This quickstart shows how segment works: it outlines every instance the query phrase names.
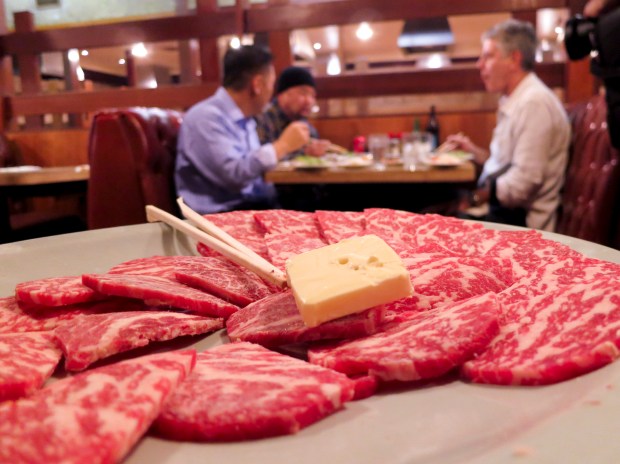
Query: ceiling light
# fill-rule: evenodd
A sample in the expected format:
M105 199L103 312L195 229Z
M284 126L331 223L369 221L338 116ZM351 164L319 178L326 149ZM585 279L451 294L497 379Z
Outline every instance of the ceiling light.
M144 44L145 43L137 43L132 47L131 52L132 55L138 57L146 57L148 54L148 52Z
M369 40L373 35L374 34L373 30L367 22L361 22L356 31L356 34L357 38L363 41Z
M335 53L332 53L329 58L328 60L327 67L326 71L328 75L339 75L341 72L341 66L340 61L338 57Z
M79 53L77 49L70 49L67 54L68 60L74 63L80 62L79 61Z
M239 49L241 45L241 42L239 38L235 36L235 37L232 38L230 42L230 47L234 49Z
M88 50L82 50L81 53L82 56L88 56L89 54Z
M122 59L119 59L118 63L121 65L123 65L127 62L126 61L124 58L120 58Z
M417 66L423 68L436 69L448 66L452 63L445 53L432 53L418 60Z
M321 43L317 42L313 44L313 48L316 50L320 50L322 46Z

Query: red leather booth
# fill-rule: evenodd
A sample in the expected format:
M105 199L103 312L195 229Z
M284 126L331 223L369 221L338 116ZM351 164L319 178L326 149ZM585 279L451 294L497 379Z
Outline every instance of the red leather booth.
M177 136L182 119L182 113L174 110L157 108L132 107L127 108L104 110L95 114L92 123L89 142L90 178L88 188L87 204L88 210L87 216L89 229L119 226L146 222L145 205L152 204L178 216L173 178Z
M567 169L559 219L556 232L620 249L620 153L612 147L607 129L607 109L603 96L595 96L587 101L576 104L568 109L572 127L572 139L569 163Z

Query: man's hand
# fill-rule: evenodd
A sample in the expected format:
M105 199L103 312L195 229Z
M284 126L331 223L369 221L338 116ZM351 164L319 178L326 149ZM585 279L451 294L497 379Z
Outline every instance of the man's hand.
M310 139L310 133L308 125L305 123L300 121L296 121L291 123L286 127L281 135L273 144L278 159L280 159L286 155L299 149L308 143Z
M458 210L463 212L472 207L476 207L488 202L489 201L490 193L488 187L483 187L478 189L468 192L468 194L461 197L459 201Z
M474 158L477 163L482 164L487 160L489 156L489 152L473 143L470 138L465 135L461 133L449 135L446 140L448 142L454 145L456 149L459 149L474 155Z
M320 139L310 139L309 143L304 147L304 153L310 156L319 157L324 156L330 144L330 140Z

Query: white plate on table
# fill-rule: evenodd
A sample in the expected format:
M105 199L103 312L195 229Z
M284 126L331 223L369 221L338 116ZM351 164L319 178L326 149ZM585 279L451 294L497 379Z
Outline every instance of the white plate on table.
M301 170L310 170L310 171L326 169L334 165L333 164L320 159L321 158L316 158L316 161L308 162L309 161L293 160L289 163L294 169Z
M522 463L603 464L618 462L620 454L620 413L620 361L592 373L554 385L542 387L518 387L473 385L454 379L415 387L405 386L356 402L348 403L345 409L293 435L246 442L210 444L186 443L163 440L148 436L142 439L126 460L126 464L150 463L183 464L191 463L272 464L418 464L518 464ZM0 246L0 296L12 295L16 284L22 281L46 277L103 272L122 261L155 255L196 254L194 243L162 224L141 224L65 235L9 244ZM562 242L589 256L620 262L620 252L584 241L554 234L543 234L548 238ZM223 331L190 339L191 345L200 351L227 341ZM510 229L505 226L486 224L490 228Z
M372 166L374 161L371 153L366 154L361 154L341 155L337 158L336 162L336 166L343 168L351 168L349 169L362 168Z
M449 153L433 154L432 153L423 158L423 163L433 167L446 168L457 167L461 165L467 161L458 156L455 156Z

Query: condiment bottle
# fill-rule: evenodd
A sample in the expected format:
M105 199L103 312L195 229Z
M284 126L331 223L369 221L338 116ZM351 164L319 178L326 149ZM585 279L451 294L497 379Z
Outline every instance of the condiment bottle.
M432 151L439 145L439 125L436 114L436 110L433 104L430 109L428 120L425 130L431 134L433 139L432 142Z

